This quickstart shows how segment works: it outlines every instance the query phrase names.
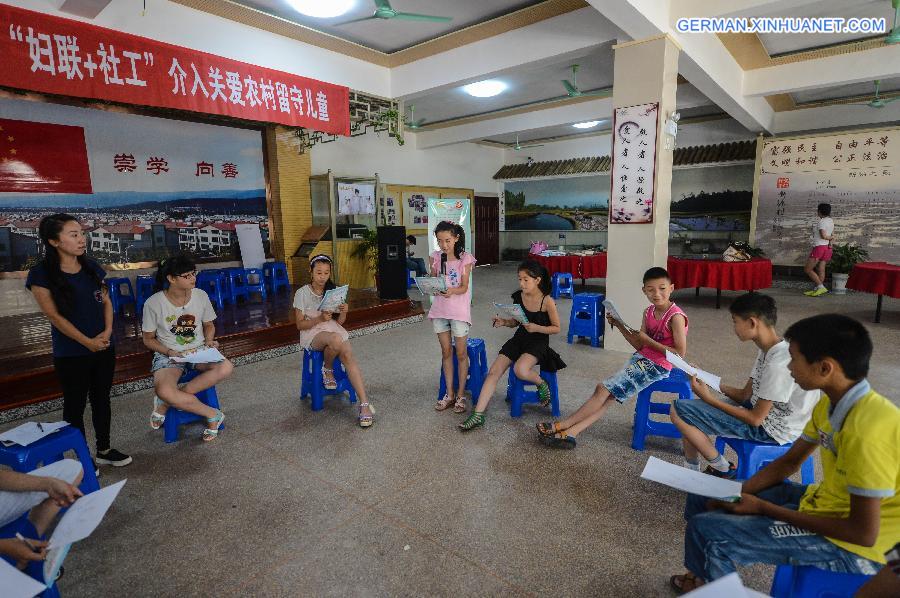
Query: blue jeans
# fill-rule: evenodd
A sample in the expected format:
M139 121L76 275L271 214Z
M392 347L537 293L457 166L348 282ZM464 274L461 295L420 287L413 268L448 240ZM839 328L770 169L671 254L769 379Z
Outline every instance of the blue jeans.
M417 276L425 276L428 274L424 259L422 258L410 258L408 257L406 261L408 270L415 271Z
M736 571L736 566L755 563L799 565L809 565L835 572L863 574L875 574L881 565L843 549L822 536L790 524L762 516L734 515L720 510L706 511L707 497L688 495L685 510L687 525L685 533L685 566L690 572L707 581L711 581ZM757 496L762 499L796 511L807 486L787 482L762 491Z
M601 384L606 388L617 402L623 403L630 397L638 394L652 384L669 376L669 371L637 353L634 353L622 369L611 376L603 380Z
M677 400L673 402L673 407L680 418L686 423L700 430L705 434L710 435L744 439L762 443L777 443L762 426L752 426L701 400L691 399L693 400Z

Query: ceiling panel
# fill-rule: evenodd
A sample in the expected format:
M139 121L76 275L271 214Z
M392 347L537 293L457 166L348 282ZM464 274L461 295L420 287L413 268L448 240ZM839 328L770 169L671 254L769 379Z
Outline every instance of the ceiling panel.
M863 82L832 87L796 92L792 94L796 103L804 103L852 97L864 95L874 95L874 86L873 82ZM880 85L880 93L885 93L895 91L900 91L900 77L881 80Z
M890 0L827 0L818 3L764 15L770 17L823 17L862 18L887 18L887 28L891 29L894 13ZM871 37L871 33L856 34L834 33L768 33L758 35L770 56L789 53Z
M267 13L370 48L389 53L403 49L458 30L534 5L540 4L546 0L389 0L394 11L452 17L451 23L435 23L394 19L376 19L339 26L335 24L371 16L376 8L373 0L355 0L354 8L339 17L325 19L308 17L294 10L287 0L233 0L238 4L250 7Z

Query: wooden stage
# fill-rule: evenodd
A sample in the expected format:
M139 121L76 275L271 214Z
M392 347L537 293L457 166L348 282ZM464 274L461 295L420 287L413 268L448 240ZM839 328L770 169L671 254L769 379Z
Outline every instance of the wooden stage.
M52 364L50 325L46 317L39 313L4 317L0 319L0 411L57 398L62 395ZM256 300L236 306L226 304L216 318L216 338L220 343L220 349L230 358L293 344L297 338L292 304L295 288L289 293L284 290L262 302ZM114 385L149 376L151 353L143 346L139 320L130 313L115 318L114 335L117 356ZM407 300L380 301L374 290L351 289L349 297L350 310L345 325L348 331L422 314L421 302Z

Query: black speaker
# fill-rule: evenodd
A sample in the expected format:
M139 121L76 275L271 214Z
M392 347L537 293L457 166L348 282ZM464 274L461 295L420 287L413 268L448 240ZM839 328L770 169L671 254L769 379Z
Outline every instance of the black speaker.
M391 300L408 298L407 289L407 276L405 242L406 230L404 226L378 226L377 230L378 248L378 291L380 299Z

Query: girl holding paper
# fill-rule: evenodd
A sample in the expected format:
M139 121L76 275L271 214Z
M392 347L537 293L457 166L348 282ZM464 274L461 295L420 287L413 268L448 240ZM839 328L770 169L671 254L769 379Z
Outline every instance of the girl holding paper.
M546 407L551 401L550 387L533 368L539 364L541 371L554 372L567 366L549 344L550 335L560 333L559 315L554 300L550 297L551 287L549 275L546 269L536 262L528 260L521 263L518 268L519 290L512 294L513 301L521 307L528 321L523 324L512 318L506 319L495 315L492 325L516 328L515 335L503 345L491 366L472 414L459 426L461 430L467 431L484 424L484 413L502 375L512 366L515 374L520 379L536 385L541 406Z
M83 415L88 399L91 405L93 426L96 437L96 463L119 467L131 464L132 458L110 447L111 407L110 394L115 366L115 351L112 339L113 309L104 280L106 273L101 266L86 256L86 242L82 227L76 218L68 214L54 214L43 218L39 225L39 235L44 247L44 259L29 271L25 285L32 293L40 309L50 319L54 368L63 391L63 419L85 434Z
M335 288L335 284L331 281L332 260L328 255L320 254L310 258L311 282L297 290L294 301L296 327L300 332L299 343L306 351L322 351L324 355L322 373L324 387L329 390L335 390L337 386L333 370L335 358L339 358L349 380L359 398L358 422L360 427L367 428L373 424L374 410L367 396L361 371L352 351L348 333L343 326L348 312L348 305L344 303L340 305L337 314L317 310L326 291Z
M226 359L213 363L192 364L173 360L198 349L219 347L214 339L216 314L205 291L195 288L197 271L194 262L186 256L178 255L160 260L155 283L156 292L144 304L142 328L144 345L154 352L151 369L156 393L150 419L150 428L159 429L165 421L165 414L169 406L205 417L208 424L201 437L205 441L211 441L217 437L225 416L222 412L203 403L196 397L197 393L212 387L230 376L233 370L233 364ZM196 369L200 374L179 388L178 383L184 373Z

